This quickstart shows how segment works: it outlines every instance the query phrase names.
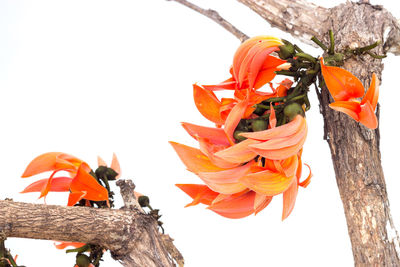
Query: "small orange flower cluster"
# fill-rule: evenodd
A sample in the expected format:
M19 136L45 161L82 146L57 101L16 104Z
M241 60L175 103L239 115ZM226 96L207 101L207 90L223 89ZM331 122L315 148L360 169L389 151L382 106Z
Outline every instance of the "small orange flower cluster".
M372 76L372 80L369 88L364 96L365 90L360 80L351 73L339 67L325 66L322 57L320 61L321 67L321 71L326 85L330 93L334 100L334 102L329 105L332 109L345 113L358 122L371 129L376 129L378 125L378 121L375 112L378 101L379 94L379 90L378 86L379 82L374 72ZM356 99L358 98L362 98L361 102Z
M40 198L46 197L49 192L69 192L69 196L67 205L72 206L83 199L88 203L89 200L94 201L109 201L109 197L108 190L104 187L90 174L91 169L87 163L71 155L60 152L50 152L41 155L32 160L27 167L22 176L24 178L30 177L36 175L46 172L52 172L49 178L42 179L35 182L26 187L21 193L40 192ZM78 247L82 247L85 243L69 242L62 242L55 245L57 249L62 249L68 246ZM120 169L118 161L114 154L111 166L111 168L120 174ZM55 175L62 171L67 172L69 176L61 176L55 177ZM106 166L105 162L99 156L98 160L99 166Z
M300 112L289 115L283 112L284 102L268 106L260 113L255 105L272 98L285 97L292 84L291 80L285 79L275 90L271 85L272 93L263 92L258 89L273 80L277 71L287 67L288 63L270 54L279 50L279 46L283 44L280 39L268 36L259 36L246 41L240 46L235 54L230 72L232 77L217 85L193 85L195 105L204 117L216 124L217 128L200 126L188 123L182 123L183 128L195 139L199 142L200 149L173 142L170 142L187 169L197 175L206 184L176 184L194 200L186 206L192 206L200 203L208 205L208 209L228 218L242 218L259 212L267 206L275 195L283 194L283 208L282 219L286 219L293 209L299 186L306 187L310 181L311 174L301 183L302 166L301 153L307 134L307 126L303 109L299 104ZM218 99L214 92L218 90L233 90L235 97ZM279 117L288 115L288 122L280 121L277 125L277 116L275 112L279 106ZM246 127L241 127L244 121Z

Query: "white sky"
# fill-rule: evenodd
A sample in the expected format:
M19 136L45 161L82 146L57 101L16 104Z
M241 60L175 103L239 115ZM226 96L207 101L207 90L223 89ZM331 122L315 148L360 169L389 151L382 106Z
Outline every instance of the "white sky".
M178 183L200 183L199 179L187 171L168 143L170 139L192 146L197 145L180 126L181 120L203 125L211 125L197 111L192 99L192 83L217 83L228 77L228 69L239 41L213 22L176 3L161 0L99 1L30 1L0 0L0 125L1 199L8 197L18 201L41 203L37 194L22 195L18 193L36 178L24 179L19 178L29 161L39 154L50 151L60 151L72 154L95 166L97 154L110 161L112 152L116 152L121 162L124 178L133 179L139 191L150 196L153 207L161 209L166 232L176 239L175 243L184 256L188 266L353 266L353 260L342 206L336 184L328 146L322 139L323 129L315 92L311 92L312 110L308 113L309 135L304 148L303 160L311 165L314 176L309 187L300 190L295 209L288 219L281 223L282 199L278 196L261 214L238 220L225 219L201 206L183 209L190 199L173 184ZM396 129L399 93L397 81L399 58L390 55L385 62L380 98L381 108L381 151L390 201L395 223L400 230L400 198L397 165L399 144ZM50 241L9 239L6 246L19 255L18 263L30 266L73 266L73 257L55 249ZM196 1L204 7L214 8L250 36L265 34L271 34L291 40L290 36L274 29L247 8L236 2L227 0L213 1ZM384 5L400 19L400 11L396 1L373 1ZM66 203L66 196L54 194L48 197L48 203ZM102 266L121 266L108 257ZM320 51L301 44L304 49L317 55ZM331 6L341 1L328 1Z

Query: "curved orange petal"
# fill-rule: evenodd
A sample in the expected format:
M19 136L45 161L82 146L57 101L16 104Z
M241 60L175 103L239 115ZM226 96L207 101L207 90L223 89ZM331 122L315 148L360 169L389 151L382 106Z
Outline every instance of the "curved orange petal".
M78 248L83 246L87 244L83 243L75 242L61 242L61 240L58 244L54 243L54 246L58 249L63 249L69 246L74 246L72 247Z
M361 106L361 110L359 114L359 122L363 124L365 126L370 129L376 129L378 126L378 120L374 112L374 110L370 102L368 100L362 105Z
M269 170L262 171L248 174L239 180L244 184L250 189L260 194L270 196L274 196L279 194L285 191L290 185L294 179L292 175L292 177L288 177L278 172L273 172Z
M369 101L371 105L373 110L375 110L376 107L378 102L379 92L379 81L377 78L375 73L373 73L372 76L372 80L369 88L363 98L360 104L362 105L366 103L366 101Z
M198 141L199 141L200 149L210 160L211 162L212 163L218 167L223 168L227 168L227 169L236 167L240 165L240 163L233 163L225 160L219 157L214 154L215 153L219 150L221 150L226 147L225 146L217 145L212 144L208 139L203 138L199 138Z
M202 85L203 88L207 90L215 91L220 90L235 90L236 88L236 82L233 78L229 78L223 82L215 85Z
M116 177L117 180L121 175L121 170L119 162L117 157L115 153L113 153L112 161L110 167L112 169L119 174Z
M274 57L268 57L270 53L271 53L280 49L277 47L267 47L257 51L248 67L248 71L247 75L250 89L253 89L255 83L260 73L260 71L264 63L268 59L272 61ZM272 80L275 76L276 75L274 71L277 70L275 65L274 67L272 62L270 62L271 66L264 69L263 70L264 73L259 77L261 78L265 78L262 76L268 76L268 79L264 79L265 83L264 84ZM281 65L280 63L276 66Z
M262 131L255 132L241 133L240 135L244 137L256 140L264 141L277 137L284 137L292 135L297 132L299 128L303 127L306 122L304 118L300 115L297 115L292 121L286 124L270 129Z
M94 177L87 172L82 164L79 168L76 175L71 182L70 187L71 193L82 192L86 192L85 199L96 201L108 201L108 193L107 189L99 184Z
M184 129L194 138L197 140L199 138L207 138L211 143L215 144L228 145L230 144L224 130L221 128L215 128L200 126L194 124L183 122L181 124Z
M56 192L67 192L69 191L69 187L72 180L72 178L68 177L55 177L57 178L53 178L51 182L49 191ZM19 193L37 192L41 192L43 188L47 183L49 179L45 178L47 179L42 179L35 182L29 185L21 192Z
M69 194L67 206L71 206L75 205L75 204L86 196L86 192L82 192L78 191L80 192L72 192Z
M307 124L303 124L303 127L299 128L297 132L289 136L287 136L280 138L276 138L265 141L258 144L251 145L252 148L255 148L265 150L269 150L280 149L286 147L297 145L299 143L306 137L307 133Z
M296 144L292 146L285 147L278 149L270 149L272 150L266 149L268 150L256 148L250 146L250 149L259 155L264 157L268 159L277 160L282 160L292 156L298 153L302 148L304 144L306 139L306 135L304 135L302 139Z
M228 218L235 219L242 218L251 215L254 211L254 206L255 192L250 191L240 195L236 194L222 200L216 203L209 206L208 209L213 211L220 215Z
M358 98L363 96L364 92L364 88L360 80L348 71L338 67L326 66L323 64L323 60L321 57L320 61L322 74L324 78L327 87L331 95L335 101L346 101L354 98Z
M55 167L57 156L64 153L60 152L49 152L38 156L30 162L22 175L23 178L28 177L45 172L55 170Z
M228 138L232 143L233 145L234 141L233 134L239 122L242 118L245 112L248 105L248 100L246 99L239 102L233 107L228 116L225 122L224 126L224 130Z
M189 171L196 173L201 172L207 172L220 171L225 169L216 166L212 163L208 157L206 156L198 149L174 142L169 142L172 146L178 155Z
M219 112L221 105L221 103L217 98L213 92L202 88L194 83L193 87L193 91L194 101L199 112L207 119L217 124L224 124L224 122L221 117Z
M337 111L342 112L348 115L354 119L354 120L359 121L359 114L361 111L361 107L359 103L358 102L350 101L337 101L330 104L329 103L329 107Z
M303 187L304 188L305 188L310 184L311 180L311 178L313 175L311 171L311 169L309 165L308 164L304 164L308 167L309 171L309 174L305 180L301 182L298 181L298 184L298 185ZM300 177L298 177L298 179L299 181Z
M247 162L251 160L257 156L257 154L250 149L249 145L253 144L257 144L260 142L256 140L247 139L228 148L217 152L214 155L218 157L229 162L236 163L242 163Z
M254 83L254 89L258 89L267 83L273 80L274 77L276 76L275 71L277 71L279 66L287 62L273 56L268 55L265 59L258 73ZM251 84L250 79L249 80L249 84Z
M276 118L276 114L272 104L270 104L270 110L269 125L271 129L276 127L277 120Z
M256 215L266 207L267 207L272 200L273 197L269 196L267 196L256 193L255 199L254 202L254 214Z
M205 185L195 184L176 184L176 186L186 193L188 195L193 199L193 201L185 206L186 207L192 206L196 205L200 203L208 205L210 205L213 201L219 194L219 193L213 191Z
M290 214L292 211L294 207L298 191L298 187L296 179L295 178L293 182L289 187L283 194L283 205L282 220L286 219Z
M291 176L295 175L298 168L299 162L297 154L292 156L286 159L280 161L276 160L272 161L274 162L274 166L276 170L283 174L287 177L291 177Z

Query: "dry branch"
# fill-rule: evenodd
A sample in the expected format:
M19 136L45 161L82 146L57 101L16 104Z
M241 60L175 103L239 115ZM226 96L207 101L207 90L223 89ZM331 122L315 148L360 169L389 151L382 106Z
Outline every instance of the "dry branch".
M130 199L130 203L125 202L125 207L119 210L109 209L97 209L86 207L71 207L13 202L9 200L0 200L0 232L7 237L14 237L38 239L67 241L97 244L111 251L113 258L119 261L125 266L175 266L175 262L182 266L183 258L172 243L172 239L159 233L157 222L152 216L144 213L136 207L135 200L133 196L133 190L126 190L132 188L133 183L120 181L121 192L124 196L124 201Z

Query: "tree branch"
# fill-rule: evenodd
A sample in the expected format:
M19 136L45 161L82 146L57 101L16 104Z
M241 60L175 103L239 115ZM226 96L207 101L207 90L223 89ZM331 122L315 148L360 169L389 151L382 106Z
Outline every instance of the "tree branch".
M153 216L143 213L134 206L126 206L121 210L105 209L97 209L86 207L71 207L13 202L9 200L0 200L0 231L7 237L14 237L53 240L67 241L97 244L111 251L113 258L119 261L125 266L175 266L174 259L182 267L184 259L173 245L172 240L159 233L157 222ZM174 254L170 253L175 249ZM129 191L125 191L126 196Z
M205 16L216 22L216 23L220 25L235 36L236 37L242 42L248 39L249 37L234 26L229 22L219 15L219 13L214 10L210 9L204 9L188 1L184 0L166 0L169 1L173 1L181 4Z

